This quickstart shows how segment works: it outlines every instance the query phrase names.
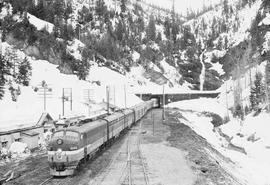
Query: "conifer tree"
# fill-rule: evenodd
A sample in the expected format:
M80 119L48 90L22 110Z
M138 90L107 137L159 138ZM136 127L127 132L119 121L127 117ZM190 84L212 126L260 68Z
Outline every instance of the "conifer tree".
M100 17L101 17L105 14L106 8L104 0L97 0L96 2L96 6L95 10L97 15Z
M121 13L127 12L126 11L126 0L121 0L121 6L120 4L121 9Z
M125 32L125 27L122 22L122 20L120 20L117 25L116 28L115 33L118 41L119 40L121 42L124 36L123 36Z
M169 17L166 17L164 23L164 33L167 39L170 39L170 33L171 25Z
M150 40L155 41L156 35L156 33L155 20L153 15L151 15L149 21L147 29L147 36L148 40Z
M17 67L19 63L18 55L17 55L16 51L12 48L6 48L5 54L6 58L10 63L12 66L12 74L15 79L17 75Z
M4 95L4 85L6 84L7 80L7 76L11 76L11 72L10 71L12 67L12 65L1 53L0 56L0 101Z
M229 9L228 0L223 0L223 13L227 15L229 13Z
M60 0L55 0L53 4L54 15L56 15L56 17L60 19L64 18L65 10L65 8L64 1Z
M16 79L16 82L25 85L23 86L27 86L29 85L30 77L32 73L31 72L32 68L30 63L28 59L26 58L28 57L25 57L18 67L19 69L18 75Z
M255 86L251 87L250 98L251 110L257 110L259 105L259 104L263 103L265 99L265 95L264 86L262 82L262 74L260 73L256 73L255 78L254 85Z
M0 98L1 100L4 95L4 86L6 82L5 75L7 72L6 66L6 62L5 58L1 55L0 56Z
M270 63L268 60L265 68L265 87L266 101L268 105L268 109L270 108L270 104L269 106L270 100L270 96L269 92L270 94L270 88L269 90L270 84Z

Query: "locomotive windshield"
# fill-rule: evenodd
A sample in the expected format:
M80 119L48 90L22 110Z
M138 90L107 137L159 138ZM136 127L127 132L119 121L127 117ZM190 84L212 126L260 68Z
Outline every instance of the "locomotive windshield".
M56 131L53 135L53 137L63 137L64 135L64 131Z
M71 137L74 139L79 140L80 138L79 133L72 131L66 131L66 136Z

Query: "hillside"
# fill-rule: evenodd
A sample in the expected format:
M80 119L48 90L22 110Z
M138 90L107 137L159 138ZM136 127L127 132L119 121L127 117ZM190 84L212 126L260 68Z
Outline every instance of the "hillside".
M116 79L114 83L108 75L92 75L92 71L99 69L109 69L125 76L125 83L132 92L145 92L153 89L162 91L161 85L165 84L166 89L191 90L222 90L220 101L234 109L238 105L243 102L242 109L250 104L249 100L250 90L258 69L264 73L265 60L269 54L268 43L268 14L266 10L268 5L266 1L256 0L250 0L242 1L238 0L230 1L225 0L220 4L205 6L197 12L191 9L184 14L179 13L176 5L162 7L152 1L124 0L119 1L107 0L86 1L72 0L64 2L60 1L36 1L36 5L30 2L4 0L0 5L1 11L0 15L3 45L10 46L2 48L3 52L1 57L2 71L0 94L3 99L10 99L8 93L12 96L10 101L16 102L18 98L14 98L18 92L18 88L36 86L32 82L37 66L33 65L32 61L46 61L55 65L56 69L68 77L76 75L78 79L85 83L114 86ZM224 94L229 94L229 103ZM18 51L24 53L17 56Z

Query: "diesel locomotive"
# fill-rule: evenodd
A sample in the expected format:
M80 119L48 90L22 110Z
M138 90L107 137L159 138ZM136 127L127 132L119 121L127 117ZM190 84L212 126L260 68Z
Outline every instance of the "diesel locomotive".
M50 170L50 174L53 176L66 176L73 175L76 170L83 161L85 161L99 150L104 147L114 139L119 136L121 132L130 127L144 116L149 109L159 106L157 99L151 99L151 100L143 102L132 107L127 109L122 110L106 116L106 117L98 119L94 121L85 123L83 124L79 124L58 130L54 133L50 142L48 146L48 159Z

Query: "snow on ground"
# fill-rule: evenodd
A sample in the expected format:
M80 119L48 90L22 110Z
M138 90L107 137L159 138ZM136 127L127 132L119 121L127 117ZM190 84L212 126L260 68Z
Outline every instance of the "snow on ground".
M225 117L223 116L226 115L226 107L218 103L216 99L208 98L201 98L199 99L187 100L183 101L175 102L168 105L168 107L176 107L185 110L192 110L198 112L212 112L217 114L221 116L221 117Z
M270 13L266 13L266 17L258 24L258 26L265 25L270 25Z
M213 4L211 5L217 4L221 1L217 0L182 0L180 1L175 1L175 10L176 12L185 14L188 8L189 9L195 10L202 9L204 4L205 5L207 6ZM158 0L160 1L154 0L144 0L145 2L156 5L157 6L165 8L170 10L172 7L172 0Z
M0 19L2 19L9 14L12 14L12 8L9 8L9 5L7 4L3 7L2 8L0 12Z
M54 25L53 24L40 19L29 13L27 13L27 16L30 23L34 25L37 29L38 30L40 30L44 29L48 31L50 33L52 33Z
M94 66L90 69L90 73L87 81L79 80L76 75L68 75L60 73L56 65L55 65L43 60L39 60L29 59L32 66L32 75L29 87L20 86L21 91L21 95L18 96L18 101L16 102L12 101L10 93L7 86L5 87L6 91L4 98L0 102L0 131L11 129L28 125L28 126L36 124L43 111L48 112L55 120L62 115L62 100L63 88L65 88L65 97L70 95L69 89L72 88L72 112L70 109L70 101L65 101L65 116L71 115L89 115L88 98L87 92L90 91L90 111L95 112L104 108L104 106L100 106L98 105L106 100L106 86L114 86L115 92L112 103L121 108L125 108L125 92L123 87L128 82L125 77L107 68ZM126 106L129 107L142 101L138 97L130 93L128 87L126 87ZM51 90L46 99L46 110L44 110L44 98L41 86L42 81L45 81L48 86ZM10 47L5 42L2 46L4 51L6 47ZM20 51L17 51L18 55L24 57L24 53ZM110 93L110 99L112 99L112 93ZM100 83L94 83L94 81L98 81Z
M219 63L215 63L211 65L213 66L209 69L212 69L216 71L221 75L224 75L225 73L222 67L224 67Z
M20 154L26 151L27 145L26 143L18 142L13 142L10 147L10 149L9 147L10 152Z
M70 42L68 46L67 44L67 50L70 54L74 56L74 58L78 60L82 60L81 52L83 50L79 48L82 48L86 45L84 44L80 41L78 39L74 39L71 43Z
M177 70L177 69L170 65L164 60L163 59L160 63L160 64L164 71L163 75L168 79L174 84L175 84L179 83L181 76Z
M270 32L268 31L265 35L265 42L263 44L263 49L261 53L263 54L267 53L270 49Z
M140 54L138 52L134 51L132 55L132 60L136 62L140 59Z
M229 148L229 143L215 131L212 123L211 122L211 118L207 117L200 113L204 111L214 112L222 116L222 115L226 114L226 109L218 103L218 99L204 99L190 100L173 103L168 105L168 107L175 107L179 108L181 113L186 119L180 119L181 122L191 127L196 132L203 137L213 146L226 157L229 157L236 165L232 167L222 163L222 166L229 171L246 184L251 185L268 185L270 182L270 161L269 157L270 153L270 144L269 127L270 117L269 113L261 113L259 116L255 117L249 114L243 122L232 118L230 122L220 126L222 132L231 138L231 144L244 149L247 154ZM191 110L196 112L188 111L186 110ZM210 153L209 153L209 155L215 155Z
M247 4L245 8L240 11L239 12L239 21L240 26L237 32L235 33L231 33L232 42L234 46L238 45L240 42L247 38L248 38L248 31L250 28L252 23L255 18L260 7L262 2L261 0L257 0L250 8Z
M158 94L162 94L163 92L163 86L154 83L144 77L145 69L141 66L134 66L130 68L130 72L126 75L129 80L130 88L130 93L137 94L145 93ZM164 84L164 92L167 93L185 93L189 92L198 93L216 93L216 91L206 91L202 92L194 90L194 91L189 88L190 84L186 82L184 84L180 86L179 84L174 84L174 87L170 87L169 84L170 83ZM162 60L161 65L162 65L164 69L165 75L167 77L172 81L176 81L179 77L180 79L180 74L174 69L166 62ZM158 68L157 66L153 65L154 68ZM173 76L174 73L177 77Z
M269 157L270 153L269 145L270 147L269 125L270 117L269 113L263 113L253 118L252 114L248 115L244 121L233 120L226 124L220 127L222 132L231 137L231 143L236 146L244 149L247 155L243 154L229 153L230 158L237 163L249 174L250 178L250 182L253 182L253 184L264 185L268 185L270 182L270 178L269 174L270 168L270 161Z
M146 161L150 174L155 174L155 178L150 176L150 180L151 184L159 184L174 185L178 182L181 182L181 185L190 185L194 183L196 177L193 173L191 168L187 163L185 157L187 154L179 149L165 145L167 144L158 144L142 144L141 147L142 154Z

